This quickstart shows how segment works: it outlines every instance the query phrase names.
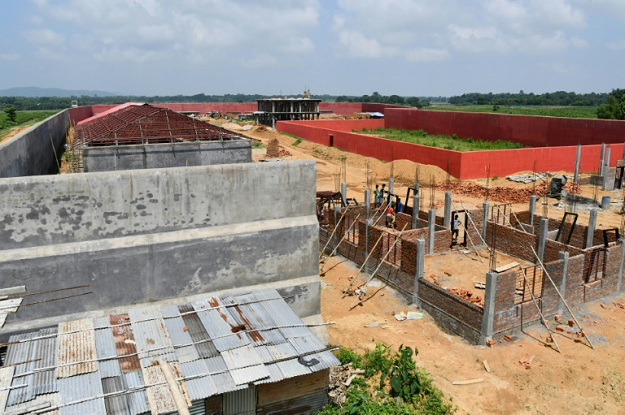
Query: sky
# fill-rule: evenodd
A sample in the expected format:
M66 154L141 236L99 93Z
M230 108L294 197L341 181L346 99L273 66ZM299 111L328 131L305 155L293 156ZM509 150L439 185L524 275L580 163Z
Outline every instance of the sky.
M177 95L242 93L272 95L302 93L307 86L313 94L362 95L376 91L384 95L419 96L450 96L473 92L535 92L573 91L578 93L603 92L625 87L625 0L0 0L0 89L25 86L99 90L128 95Z

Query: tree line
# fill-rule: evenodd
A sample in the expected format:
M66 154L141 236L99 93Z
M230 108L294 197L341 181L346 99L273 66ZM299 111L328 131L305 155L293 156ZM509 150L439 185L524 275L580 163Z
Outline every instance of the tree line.
M489 105L512 106L518 105L525 106L533 106L537 105L552 106L598 106L606 103L608 99L608 93L594 93L578 94L574 92L556 91L558 92L538 94L530 93L526 94L522 90L518 93L470 93L449 97L448 103L455 105Z

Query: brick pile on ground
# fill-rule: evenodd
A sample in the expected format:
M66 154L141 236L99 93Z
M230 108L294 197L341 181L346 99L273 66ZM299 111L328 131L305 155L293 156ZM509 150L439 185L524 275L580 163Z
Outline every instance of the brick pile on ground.
M272 158L276 158L280 157L280 153L279 142L275 137L274 139L270 140L268 144L266 153L266 157Z
M442 183L436 186L438 190L448 190L454 194L465 196L478 197L485 197L487 190L489 200L505 203L523 203L528 202L531 195L534 194L533 186L519 189L510 187L498 186L494 186L489 189L479 184L469 182L465 183L461 182L451 182L450 184ZM536 185L536 196L542 196L548 192L548 183L541 183Z
M478 306L483 308L484 304L483 299L479 296L475 295L472 291L466 289L448 288L442 287L442 284L434 274L431 274L428 279L433 283L440 287L445 289L453 294L474 304Z

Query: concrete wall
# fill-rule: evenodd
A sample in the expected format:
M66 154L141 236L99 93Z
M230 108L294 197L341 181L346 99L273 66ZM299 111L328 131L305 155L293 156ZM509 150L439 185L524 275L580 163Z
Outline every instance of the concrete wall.
M0 193L7 196L0 200L0 272L3 286L26 285L28 293L86 285L93 294L24 307L9 316L7 331L43 325L64 315L254 285L272 284L291 297L295 310L301 317L319 314L318 243L318 225L315 213L315 163L306 161L226 165L84 174L8 179L0 181ZM29 297L29 302L73 294L75 290ZM276 201L276 189L280 189L280 199Z
M58 172L58 167L54 152L60 157L64 151L63 146L65 142L67 129L69 124L69 118L67 110L58 113L14 136L0 143L0 178L52 174Z
M227 141L214 141L154 144L140 145L127 145L115 147L88 147L83 150L84 172L96 172L122 170L147 169L239 163L252 162L251 142L247 140L229 140Z

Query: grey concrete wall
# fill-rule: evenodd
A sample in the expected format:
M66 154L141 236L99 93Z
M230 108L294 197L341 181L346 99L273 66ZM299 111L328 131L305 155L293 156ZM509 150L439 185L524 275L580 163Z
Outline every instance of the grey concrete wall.
M56 114L20 133L0 143L0 178L51 174L59 172L54 153L54 149L60 159L66 139L66 133L69 126L69 118L67 110Z
M240 163L247 163L252 161L251 141L245 140L226 140L228 141L170 143L138 145L126 145L114 147L88 147L83 150L84 172L97 172L121 170L148 169Z
M276 163L253 163L154 170L134 170L105 173L77 174L0 179L0 250L98 239L249 222L272 219L304 216L315 212L315 166L309 162L280 162Z
M318 225L315 213L315 163L310 161L227 165L50 176L0 180L0 192L5 196L0 201L0 268L1 286L26 285L28 293L86 285L90 287L27 297L27 304L88 291L94 294L22 307L14 314L9 315L5 332L19 331L25 327L43 326L73 314L235 288L279 283L282 291L291 296L296 312L302 317L319 314L318 241Z

